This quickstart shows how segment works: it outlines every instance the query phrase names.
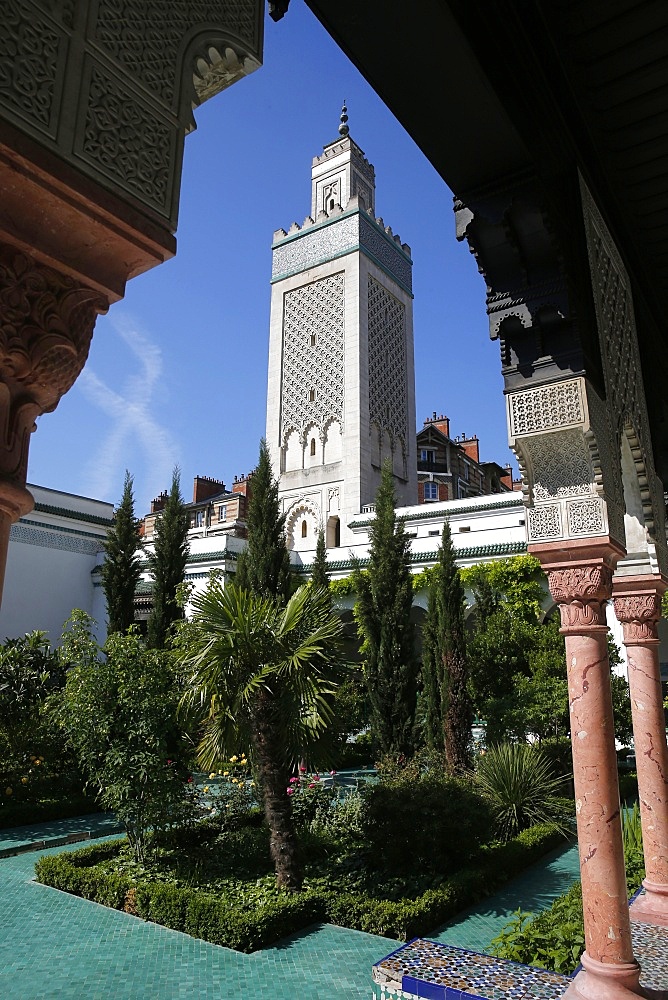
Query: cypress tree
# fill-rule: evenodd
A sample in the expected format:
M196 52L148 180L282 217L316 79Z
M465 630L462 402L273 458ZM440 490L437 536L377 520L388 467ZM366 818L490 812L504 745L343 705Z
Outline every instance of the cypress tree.
M279 597L285 599L289 598L291 587L290 565L285 536L285 515L281 514L278 496L278 480L273 477L267 444L263 438L260 444L259 461L252 478L252 492L247 514L248 546L238 560L235 582L237 586L266 597Z
M173 473L170 491L162 513L156 522L153 547L154 551L149 556L150 571L153 578L153 607L149 617L147 642L150 648L163 648L169 625L184 615L176 600L177 589L184 579L186 563L189 549L187 537L188 529L188 514L180 493L180 472L177 466Z
M439 646L439 609L437 597L437 588L433 586L433 571L431 572L428 593L428 605L422 628L422 666L421 670L422 688L422 699L426 742L430 748L442 751L444 747L444 731L442 711L443 664Z
M135 590L141 574L140 558L138 553L141 549L140 522L134 516L133 478L126 469L122 499L114 514L113 524L104 543L105 558L101 571L103 588L106 600L108 620L108 633L125 632L134 622L134 604Z
M413 735L417 693L417 664L414 646L414 628L410 619L412 604L412 585L409 567L409 542L402 523L397 523L395 513L395 493L391 466L388 462L383 467L380 486L376 498L376 515L370 530L369 570L363 574L357 565L352 573L358 598L355 611L365 659L364 668L372 714L372 728L378 739L382 752L410 754L413 749Z
M442 726L441 745L445 744L446 762L452 773L465 771L470 765L470 743L473 714L471 701L468 691L468 674L464 612L464 591L455 561L450 530L447 520L444 524L438 562L431 574L428 611L423 634L423 672L426 664L427 689L437 684L440 688L440 703L436 697L431 717L433 726L440 710ZM436 742L436 735L433 731L432 737Z
M326 551L324 530L320 527L318 532L315 556L311 573L311 582L314 587L318 587L329 588L329 577L327 571Z

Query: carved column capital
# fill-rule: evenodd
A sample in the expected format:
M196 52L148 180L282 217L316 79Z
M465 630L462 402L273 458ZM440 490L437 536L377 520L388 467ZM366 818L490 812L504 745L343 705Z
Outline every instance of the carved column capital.
M107 302L96 292L42 264L11 246L0 244L0 416L0 480L22 490L26 477L29 436L34 427L35 418L42 413L54 410L63 394L73 385L87 358L96 316L107 308Z
M651 640L658 641L658 622L661 612L660 600L657 594L638 594L624 597L615 597L613 601L616 617L623 626L624 644L630 644Z
M613 603L616 616L623 627L624 641L625 645L650 644L658 643L658 621L661 616L661 599L667 585L666 579L659 574L630 576L618 575L613 579Z
M578 631L595 627L606 627L606 617L605 606L612 594L612 569L604 563L590 565L575 565L557 568L548 568L548 584L550 592L560 608L562 627L562 631Z

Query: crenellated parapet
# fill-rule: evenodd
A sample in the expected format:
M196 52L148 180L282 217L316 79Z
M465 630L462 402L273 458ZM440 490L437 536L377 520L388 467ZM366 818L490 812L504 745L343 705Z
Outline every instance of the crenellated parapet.
M275 230L272 248L272 282L278 281L328 260L360 250L399 284L406 291L412 294L412 270L411 249L381 218L375 218L371 211L361 208L357 195L349 199L344 208L337 204L329 211L321 210L315 220L308 215L300 227L295 221L287 232L283 229Z

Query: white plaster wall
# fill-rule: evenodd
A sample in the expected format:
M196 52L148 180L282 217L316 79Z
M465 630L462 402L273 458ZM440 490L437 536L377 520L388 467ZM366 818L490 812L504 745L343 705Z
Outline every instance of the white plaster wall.
M106 635L106 612L103 595L95 593L91 575L97 561L96 556L10 541L2 604L0 608L0 639L13 638L37 629L47 632L51 644L57 644L60 638L62 627L74 608L80 608L98 619L98 640L103 641Z

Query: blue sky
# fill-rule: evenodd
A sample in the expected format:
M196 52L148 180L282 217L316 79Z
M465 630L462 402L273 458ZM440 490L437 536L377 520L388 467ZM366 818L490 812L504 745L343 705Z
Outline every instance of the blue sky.
M376 211L413 250L417 426L434 410L448 414L452 435L478 433L482 460L509 461L498 344L489 340L484 303L484 284L466 244L455 242L451 193L401 127L303 4L295 1L279 24L266 20L264 67L196 110L198 129L186 139L176 258L128 283L125 299L98 320L87 368L54 413L40 418L31 445L28 479L35 484L118 502L126 467L134 475L137 514L146 512L151 499L168 486L174 464L181 466L183 495L190 500L193 475L207 475L230 482L253 467L264 430L272 233L310 214L310 163L336 135L342 99L347 99L351 134L376 168Z

